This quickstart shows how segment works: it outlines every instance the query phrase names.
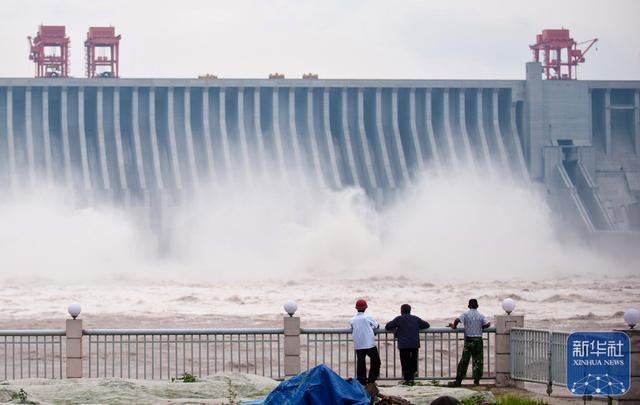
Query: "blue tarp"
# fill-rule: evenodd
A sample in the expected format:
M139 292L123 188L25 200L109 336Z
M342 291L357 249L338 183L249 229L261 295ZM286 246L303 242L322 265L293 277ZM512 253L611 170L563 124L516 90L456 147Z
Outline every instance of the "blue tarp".
M307 404L311 405L324 404L349 405L370 405L370 397L361 384L355 379L346 381L328 367L324 365L319 365L281 383L264 399L243 404L260 405L292 405Z

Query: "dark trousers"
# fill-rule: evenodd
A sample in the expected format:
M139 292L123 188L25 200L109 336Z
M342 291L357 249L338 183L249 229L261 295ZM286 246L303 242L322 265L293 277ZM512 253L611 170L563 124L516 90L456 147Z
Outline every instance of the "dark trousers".
M377 347L371 347L373 348L356 350L357 366L357 378L360 383L364 385L368 383L374 383L378 377L381 363ZM370 357L370 368L367 380L366 376L366 356Z
M405 381L413 381L418 367L418 348L399 348L400 355L400 359L403 377Z
M456 379L460 383L466 376L466 375L470 359L472 358L472 373L474 381L478 383L483 373L483 339L480 337L470 337L466 338L465 337L464 348L461 359L458 365Z

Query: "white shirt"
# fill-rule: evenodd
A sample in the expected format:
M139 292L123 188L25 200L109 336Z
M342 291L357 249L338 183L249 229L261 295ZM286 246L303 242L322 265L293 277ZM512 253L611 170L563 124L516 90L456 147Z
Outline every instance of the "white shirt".
M485 316L476 309L469 309L460 315L458 318L464 325L465 332L465 336L470 337L482 337L483 331L483 325L487 324L487 320Z
M379 328L379 324L369 315L363 312L359 312L351 319L350 323L352 330L354 345L355 350L368 349L376 346L374 330Z

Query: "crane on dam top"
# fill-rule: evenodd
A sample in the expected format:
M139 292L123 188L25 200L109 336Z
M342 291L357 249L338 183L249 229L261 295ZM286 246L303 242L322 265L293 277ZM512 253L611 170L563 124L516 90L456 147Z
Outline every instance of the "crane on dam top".
M30 50L29 59L35 63L35 77L39 78L44 77L68 77L69 71L69 48L70 40L66 33L66 26L50 26L40 25L38 32L35 37L28 36Z
M89 78L119 78L119 46L121 35L116 36L114 27L110 26L108 27L89 27L85 42L86 76Z
M40 25L35 37L28 36L30 53L28 58L35 63L35 78L42 78L69 77L70 55L70 39L66 34L66 26ZM86 76L90 78L119 78L119 46L121 35L116 35L114 26L106 27L89 27L84 44L85 48Z
M543 74L547 80L573 80L577 79L577 67L579 63L585 62L585 56L588 52L599 39L595 38L578 43L571 37L568 29L562 28L560 29L544 29L541 34L536 35L536 43L528 47L533 51L534 61L538 62L542 62ZM587 45L584 50L577 47L581 45Z

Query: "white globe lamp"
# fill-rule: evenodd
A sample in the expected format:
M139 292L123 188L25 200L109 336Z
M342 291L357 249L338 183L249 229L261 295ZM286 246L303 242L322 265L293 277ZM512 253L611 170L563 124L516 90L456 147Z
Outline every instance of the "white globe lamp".
M624 320L632 330L639 321L640 323L640 312L638 309L634 308L630 308L625 311L625 312L623 316Z
M504 299L501 305L502 305L502 309L509 315L514 311L516 306L516 302L511 298L508 298Z
M76 319L79 315L81 312L81 307L79 303L73 303L68 306L68 312L70 316L74 319Z
M292 300L288 300L284 305L284 309L287 314L291 317L294 315L298 308L296 302Z

